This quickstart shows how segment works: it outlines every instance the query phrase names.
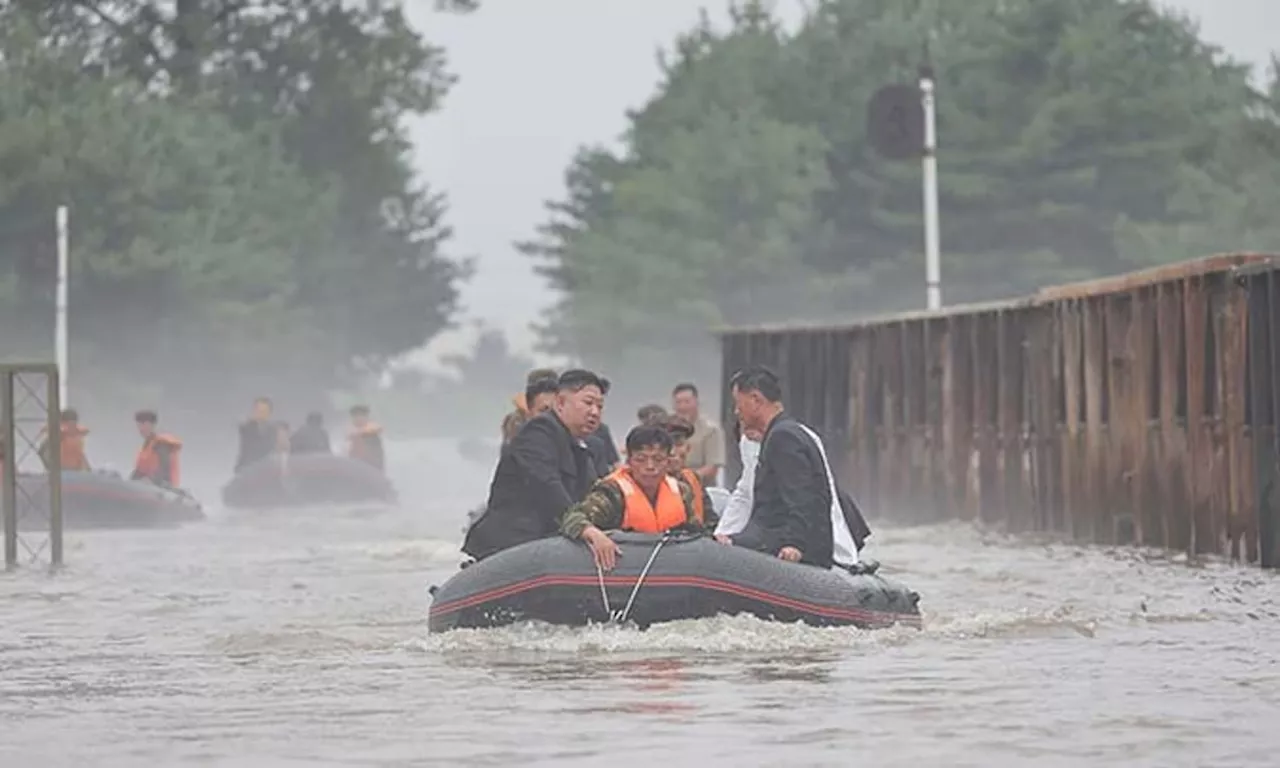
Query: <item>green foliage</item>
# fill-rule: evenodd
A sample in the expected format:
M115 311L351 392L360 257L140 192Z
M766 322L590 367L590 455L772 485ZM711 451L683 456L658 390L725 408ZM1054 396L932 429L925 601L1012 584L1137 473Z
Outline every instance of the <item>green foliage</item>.
M709 349L702 331L710 325L782 319L820 319L919 306L924 297L920 164L882 160L866 143L866 105L878 87L914 80L925 39L937 72L944 295L949 303L1021 294L1045 283L1095 276L1208 251L1278 247L1273 212L1279 187L1276 98L1251 92L1247 71L1201 41L1191 22L1139 0L1024 0L906 3L889 0L822 0L794 32L784 32L761 2L740 3L725 31L702 21L664 57L664 79L653 98L633 115L622 152L584 151L569 170L567 201L550 206L553 218L525 248L563 295L543 330L548 346L636 376L632 359L670 369Z
M398 3L283 0L247 3L230 0L44 0L0 2L0 29L6 54L0 68L0 263L28 304L46 307L52 290L53 212L60 202L72 205L74 351L99 366L136 365L140 356L165 355L168 386L194 386L217 364L250 374L235 381L265 391L286 382L314 389L342 381L347 372L375 370L447 326L456 308L456 285L468 269L439 252L447 236L442 199L413 178L404 118L434 110L451 83L442 54L408 26ZM201 374L182 376L182 367L195 365ZM467 2L441 4L465 11ZM206 388L227 390L225 380Z

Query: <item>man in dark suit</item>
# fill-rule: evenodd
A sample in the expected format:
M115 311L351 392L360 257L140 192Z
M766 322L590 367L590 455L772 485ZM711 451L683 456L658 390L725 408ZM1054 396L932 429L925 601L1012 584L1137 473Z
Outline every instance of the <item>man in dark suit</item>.
M850 525L851 515L861 515L844 507L821 442L816 433L786 413L782 403L782 387L775 373L764 366L752 366L736 374L731 381L731 392L742 428L763 433L754 481L752 511L747 525L739 534L717 537L720 541L769 553L788 561L829 568L835 565L850 567L857 563L858 541L851 532L858 524Z
M592 371L573 369L559 376L555 404L552 409L527 421L503 450L492 483L485 511L468 530L462 551L478 560L523 543L556 534L559 529L559 518L569 507L585 498L597 478L597 473L584 439L599 427L607 383Z

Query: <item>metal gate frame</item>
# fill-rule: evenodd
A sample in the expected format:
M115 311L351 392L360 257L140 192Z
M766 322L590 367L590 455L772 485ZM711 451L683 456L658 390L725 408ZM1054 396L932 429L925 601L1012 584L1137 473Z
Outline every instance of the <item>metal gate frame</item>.
M58 366L53 363L0 363L0 445L3 449L3 462L0 477L0 506L3 510L4 560L6 569L14 569L19 563L19 546L25 549L31 564L37 560L47 545L52 568L63 563L63 531L60 434L60 414L61 410ZM49 522L47 539L34 548L23 539L18 524L33 512L46 514ZM41 462L48 493L42 495L39 488L25 488L16 479L32 457ZM39 450L40 439L47 435L47 456L41 457ZM35 415L24 415L24 409L41 411ZM43 386L28 379L43 377ZM47 499L47 509L41 509L43 499Z

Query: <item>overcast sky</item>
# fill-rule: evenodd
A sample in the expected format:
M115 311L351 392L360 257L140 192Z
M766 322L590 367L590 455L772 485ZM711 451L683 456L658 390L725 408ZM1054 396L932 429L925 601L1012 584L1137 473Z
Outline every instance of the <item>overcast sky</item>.
M431 42L446 47L454 70L461 79L440 113L415 122L411 129L422 177L449 196L450 220L456 231L452 252L477 258L478 273L464 291L466 315L504 330L515 345L525 349L534 343L529 326L553 296L531 271L529 261L515 252L512 242L528 237L544 218L543 202L563 194L563 173L576 148L585 143L615 143L625 124L624 111L642 103L653 91L659 78L655 52L696 21L700 6L722 20L729 3L692 0L482 0L482 10L462 17L431 12L435 0L406 0L410 15ZM1205 37L1239 57L1264 65L1271 50L1280 46L1280 0L1172 0L1166 4L1188 12L1200 20ZM450 334L431 345L431 353L461 346L467 334ZM776 7L789 19L799 18L802 0L778 0Z

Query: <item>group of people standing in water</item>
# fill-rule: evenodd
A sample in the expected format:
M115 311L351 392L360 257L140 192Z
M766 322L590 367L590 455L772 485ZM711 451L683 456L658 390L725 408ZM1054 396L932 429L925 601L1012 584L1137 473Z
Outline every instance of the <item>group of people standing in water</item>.
M594 372L577 368L560 373L544 369L531 372L513 411L502 423L503 446L484 511L467 532L462 550L477 561L526 542L558 534L586 543L601 571L612 570L622 552L607 533L616 530L656 534L679 531L707 533L723 544L750 548L793 562L825 568L854 568L869 530L853 499L838 487L820 436L785 412L781 381L767 366L751 366L730 379L743 470L722 513L718 515L706 488L716 485L726 460L724 431L698 412L698 389L691 383L678 384L672 392L672 413L657 405L645 406L624 441L625 456L620 456L601 418L611 383Z
M315 411L307 416L304 425L295 431L290 431L288 423L273 420L273 404L269 398L261 397L255 400L250 418L239 426L239 445L235 466L236 473L267 457L285 454L333 453L330 438L321 414ZM130 478L173 489L181 488L180 458L183 443L177 437L158 430L159 416L155 410L140 410L133 416L141 441ZM371 420L369 407L357 404L349 410L351 426L348 436L348 455L383 472L385 459L381 427ZM60 412L58 455L60 469L68 471L92 471L85 446L89 430L81 424L77 410L69 408ZM47 468L52 465L51 442L46 434L37 449Z
M239 426L239 446L234 468L236 473L271 456L318 454L333 454L331 439L320 412L308 413L303 425L292 431L288 423L274 419L274 406L271 398L259 397L254 402L250 417ZM368 406L358 404L349 408L350 426L347 437L347 456L385 472L385 456L381 426L372 420Z

